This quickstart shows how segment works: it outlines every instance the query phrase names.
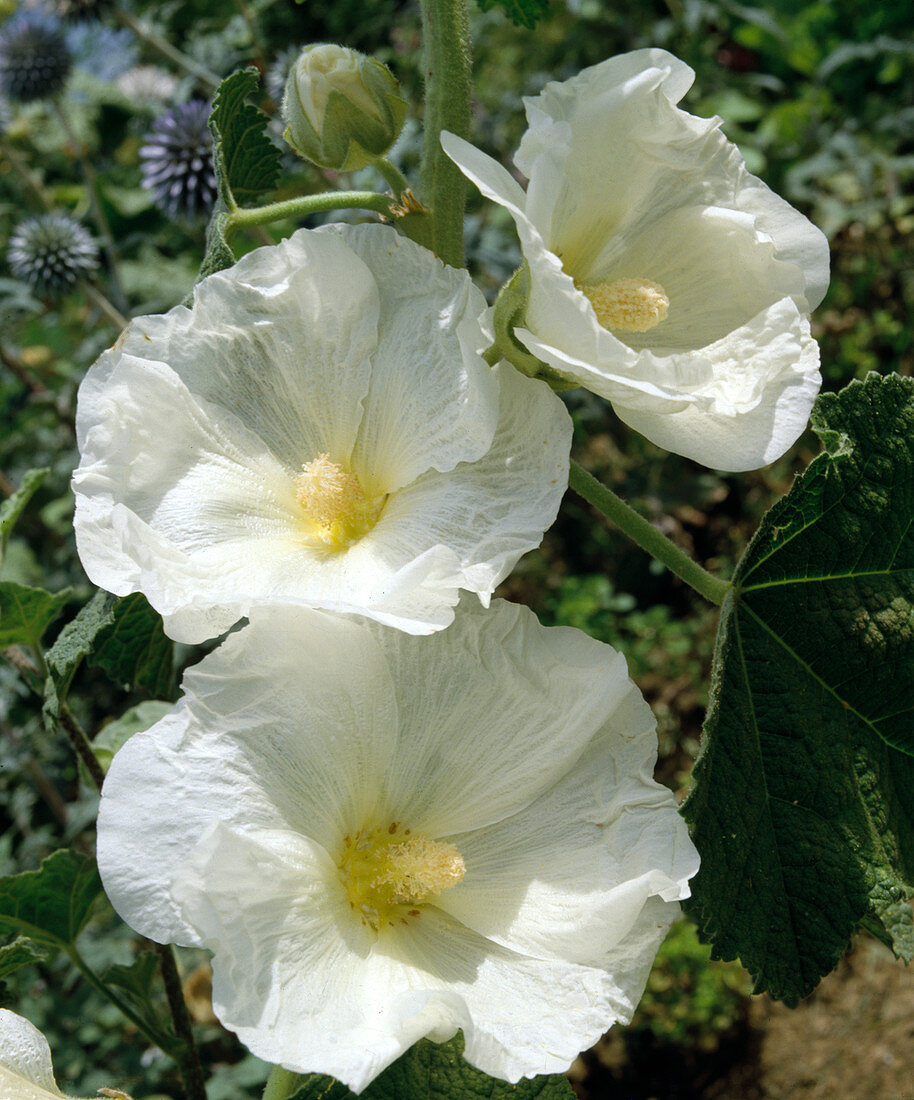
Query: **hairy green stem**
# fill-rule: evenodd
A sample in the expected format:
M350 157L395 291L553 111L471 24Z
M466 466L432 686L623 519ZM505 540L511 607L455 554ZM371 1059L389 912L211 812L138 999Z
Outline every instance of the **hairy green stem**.
M157 34L119 5L113 9L116 19L154 49L182 70L200 80L212 90L217 89L221 79L210 70L186 55Z
M380 156L372 160L372 165L386 181L391 188L396 199L409 189L409 182L400 170L386 157Z
M279 1065L275 1065L270 1072L263 1095L262 1100L286 1100L294 1094L305 1080L306 1076L290 1071Z
M434 250L441 260L455 267L464 267L463 225L466 196L466 181L462 173L444 152L440 143L440 131L447 130L463 138L469 137L472 77L467 0L421 0L425 72L425 97L424 140L421 173L421 199L430 208L433 221Z
M712 603L720 607L730 586L729 582L715 576L703 568L614 493L602 484L578 464L572 460L569 478L570 487L601 512L634 541Z
M170 944L153 943L160 958L160 968L175 1031L183 1046L178 1062L187 1095L187 1100L206 1100L205 1078L193 1035L191 1023L173 950Z
M287 218L299 218L313 213L337 209L367 209L386 215L390 214L392 203L390 196L370 191L337 191L305 196L252 208L240 209L229 212L225 226L226 239L230 239L236 230L240 228L266 224Z
M101 792L105 777L104 772L93 750L87 735L67 705L63 704L60 708L58 718L59 723L67 735L77 754L86 766L96 788Z

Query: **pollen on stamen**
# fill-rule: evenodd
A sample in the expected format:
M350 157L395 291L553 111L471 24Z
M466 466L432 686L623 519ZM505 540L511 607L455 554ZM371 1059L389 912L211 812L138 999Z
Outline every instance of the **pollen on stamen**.
M313 534L319 544L339 549L368 532L377 520L384 503L384 497L376 498L367 497L356 475L340 464L332 461L325 452L304 465L295 480L296 498L313 529Z
M606 283L578 285L580 289L590 301L600 324L611 331L620 332L642 333L648 331L667 317L670 304L669 298L660 284L642 278L625 278Z

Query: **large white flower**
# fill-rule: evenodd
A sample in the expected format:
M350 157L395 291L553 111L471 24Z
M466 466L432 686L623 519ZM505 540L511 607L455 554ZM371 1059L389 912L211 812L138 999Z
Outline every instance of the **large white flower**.
M328 1072L358 1091L421 1036L442 1041L463 1028L468 1060L489 1074L508 1079L563 1070L613 1022L630 1020L656 951L699 862L670 793L651 779L656 749L655 723L617 652L573 629L542 627L527 609L496 600L487 611L465 598L450 629L423 639L363 619L277 605L253 609L250 623L185 675L183 701L151 730L136 735L116 754L104 786L98 825L98 858L104 885L116 909L135 930L153 939L212 949L215 1012L258 1056L299 1072Z
M522 554L537 545L556 514L566 484L571 425L565 408L545 385L517 377L513 369L488 367L477 351L486 342L476 321L486 305L466 273L446 267L428 252L383 225L302 230L277 246L258 249L196 286L192 311L179 306L162 316L140 317L89 372L80 388L77 424L82 460L74 476L77 546L91 580L118 595L141 590L164 617L170 635L192 643L220 634L262 599L359 612L414 633L434 632L451 622L460 587L476 592L484 602Z
M695 78L692 69L661 49L646 49L612 58L525 101L529 125L514 161L530 180L526 193L503 167L454 135L442 135L444 149L486 196L506 207L515 219L532 282L525 326L515 331L527 349L564 377L610 400L621 419L659 445L713 467L734 471L756 468L779 457L802 432L820 384L817 346L810 336L807 313L821 301L828 284L828 246L824 234L747 171L740 153L719 131L720 119L698 118L675 107Z

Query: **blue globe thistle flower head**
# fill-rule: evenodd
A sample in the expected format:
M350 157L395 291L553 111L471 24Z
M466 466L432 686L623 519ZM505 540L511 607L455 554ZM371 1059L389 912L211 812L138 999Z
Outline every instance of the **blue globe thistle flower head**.
M21 11L8 20L0 30L0 94L12 101L24 103L51 97L61 89L71 69L71 57L59 22L56 18L38 10Z
M207 123L211 108L205 100L192 100L169 110L155 122L139 151L143 186L152 193L158 206L169 215L193 218L207 215L215 204L217 189L213 160L213 142Z
M90 233L74 219L60 212L53 212L29 218L20 223L10 237L7 253L7 258L11 271L39 294L53 296L61 294L98 267L98 249Z

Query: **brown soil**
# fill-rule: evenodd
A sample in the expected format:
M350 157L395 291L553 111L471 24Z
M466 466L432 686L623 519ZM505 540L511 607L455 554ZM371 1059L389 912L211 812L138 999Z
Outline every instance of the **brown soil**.
M872 939L860 937L854 949L803 1003L793 1011L763 995L750 998L744 1022L712 1053L665 1048L632 1049L621 1032L611 1033L575 1064L571 1077L581 1100L914 1100L914 971L895 961L888 950Z

